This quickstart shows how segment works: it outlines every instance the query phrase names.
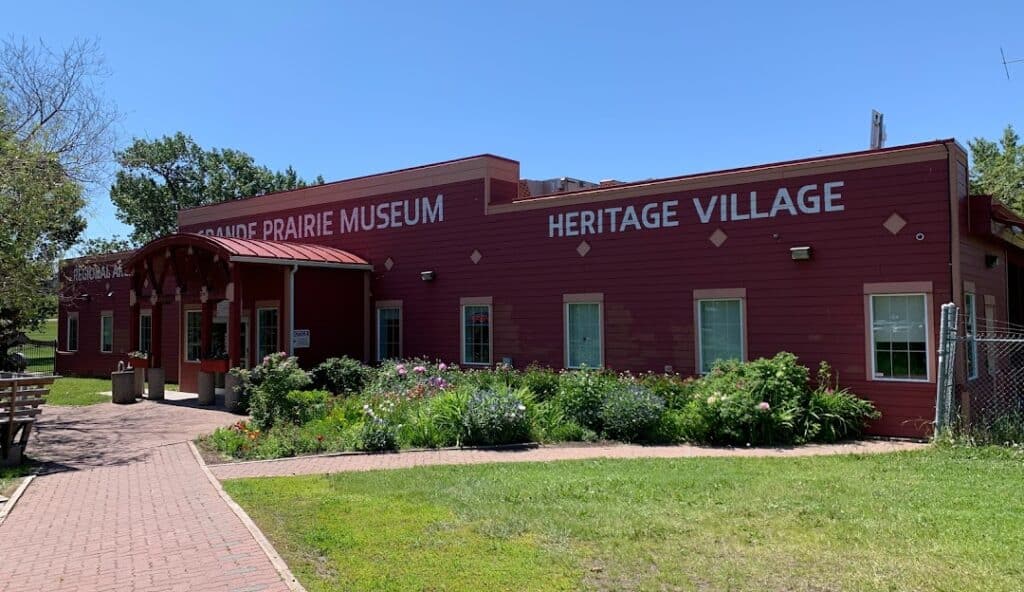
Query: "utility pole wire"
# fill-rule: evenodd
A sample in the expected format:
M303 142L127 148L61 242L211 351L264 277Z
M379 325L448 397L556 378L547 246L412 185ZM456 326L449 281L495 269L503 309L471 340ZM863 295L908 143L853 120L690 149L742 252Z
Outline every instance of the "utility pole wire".
M1000 47L1000 51L1002 59L1002 63L1008 80L1010 80L1010 73L1008 68L1008 64L1024 63L1024 59L1017 59L1007 60L1004 52L1002 47Z

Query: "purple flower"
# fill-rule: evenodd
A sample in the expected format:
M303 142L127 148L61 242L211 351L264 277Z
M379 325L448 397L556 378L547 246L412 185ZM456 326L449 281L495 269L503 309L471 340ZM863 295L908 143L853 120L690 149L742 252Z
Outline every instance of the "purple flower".
M762 401L757 405L757 409L763 412L768 412L771 408L769 403L765 401Z

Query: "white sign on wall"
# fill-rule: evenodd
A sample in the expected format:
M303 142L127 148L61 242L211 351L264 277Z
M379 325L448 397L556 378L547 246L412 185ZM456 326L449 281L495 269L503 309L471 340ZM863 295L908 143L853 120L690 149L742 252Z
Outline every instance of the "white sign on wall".
M296 329L292 331L292 349L305 348L310 347L310 329Z

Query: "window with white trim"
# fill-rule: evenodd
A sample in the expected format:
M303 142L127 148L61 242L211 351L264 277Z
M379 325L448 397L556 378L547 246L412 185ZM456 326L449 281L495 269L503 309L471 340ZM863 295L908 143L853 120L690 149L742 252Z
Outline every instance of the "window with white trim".
M717 361L736 360L741 361L745 359L744 334L744 321L743 300L739 298L723 298L721 299L702 299L697 301L698 313L698 329L700 368L701 373L708 373Z
M113 351L113 318L112 313L101 313L101 320L100 343L100 351L104 353L109 353Z
M377 361L401 358L401 308L396 306L377 307Z
M257 311L257 351L258 359L257 363L262 362L263 358L279 351L278 340L279 327L278 326L278 308L259 308Z
M965 309L965 331L967 336L966 349L967 372L969 379L974 379L978 377L978 347L976 339L977 323L976 297L974 293L965 293L964 299Z
M152 316L150 311L140 313L139 321L139 344L138 351L149 353L152 351Z
M871 296L871 318L873 375L876 379L912 381L928 381L929 345L927 311L927 298L925 294L881 294Z
M79 319L77 313L71 313L67 319L66 346L66 351L73 352L78 350L79 332Z
M566 368L597 368L603 366L602 345L602 302L565 302L566 358Z
M462 306L462 363L471 365L475 364L486 365L491 364L491 315L492 309L490 304L468 304Z
M199 362L202 355L201 331L202 311L198 310L189 310L185 312L186 318L185 341L185 351L186 355L185 360L189 362Z

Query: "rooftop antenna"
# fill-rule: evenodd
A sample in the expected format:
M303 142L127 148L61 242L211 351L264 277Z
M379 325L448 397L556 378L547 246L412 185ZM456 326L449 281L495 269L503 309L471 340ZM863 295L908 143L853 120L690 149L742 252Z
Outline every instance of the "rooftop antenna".
M879 149L884 147L886 136L884 121L884 114L872 109L871 122L870 149L874 150Z
M1008 68L1008 64L1024 63L1024 59L1015 59L1007 60L1004 51L1002 47L1000 47L1000 51L1005 73L1008 80L1010 80L1010 72Z

